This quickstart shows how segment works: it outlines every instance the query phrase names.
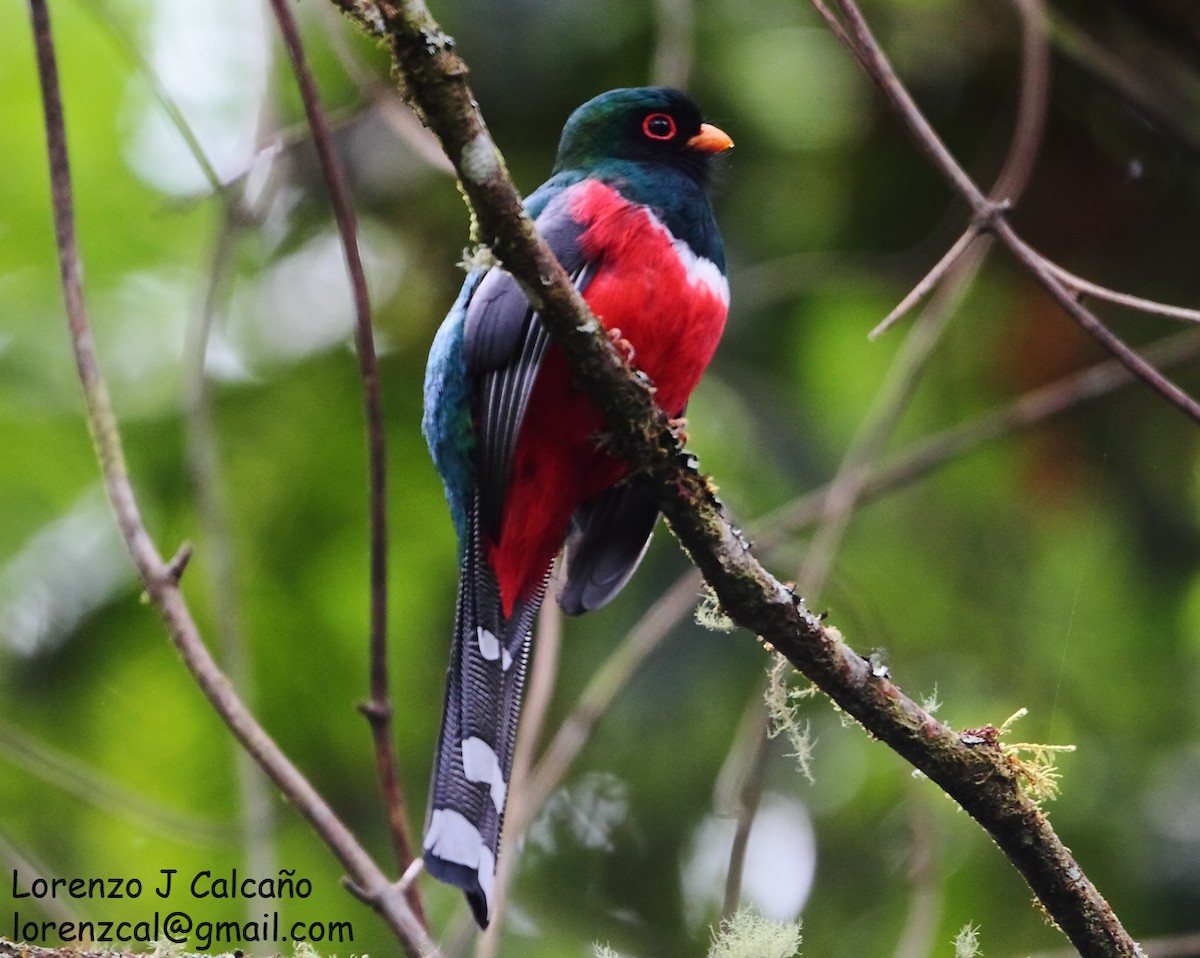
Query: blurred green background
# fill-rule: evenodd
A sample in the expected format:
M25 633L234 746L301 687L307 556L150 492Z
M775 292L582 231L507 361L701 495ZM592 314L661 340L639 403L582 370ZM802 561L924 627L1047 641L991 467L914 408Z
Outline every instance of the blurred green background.
M389 857L367 727L354 705L366 696L367 574L364 433L343 263L274 25L260 4L57 0L53 4L89 305L142 506L163 553L190 539L197 549L183 586L211 647L227 662L222 616L240 626L250 702L263 723L382 863ZM1140 385L989 445L856 511L824 591L810 598L863 654L877 649L910 695L939 697L944 721L971 728L1029 708L1013 739L1079 745L1060 761L1063 796L1049 808L1056 828L1138 938L1200 932L1200 541L1196 427ZM247 842L232 741L191 681L137 587L99 486L62 316L32 44L24 4L0 0L0 639L0 936L20 936L9 919L145 919L161 870L308 877L312 897L278 903L285 920L352 920L354 942L317 945L340 955L397 951L381 922L340 888L335 860L272 790ZM527 193L547 175L565 115L598 91L664 79L686 83L709 117L737 141L715 187L734 291L729 333L689 410L689 437L733 515L746 524L830 478L907 333L865 337L963 229L965 215L807 4L788 1L443 0L432 11L458 40L479 102L519 186ZM703 955L717 914L731 825L722 769L768 660L749 635L705 631L686 615L605 717L525 843L501 954L589 956L597 940L638 958ZM296 8L354 186L381 350L391 504L390 631L396 747L418 832L441 701L456 574L451 526L418 430L424 352L458 285L468 219L455 187L387 89L387 57L315 0ZM985 953L998 958L1063 947L991 840L929 784L817 698L801 706L816 741L811 785L774 741L744 886L747 903L778 919L802 916L808 956L949 955L956 930L975 922ZM1013 220L1026 239L1068 268L1126 291L1187 305L1198 304L1200 18L1184 4L1082 1L1053 7L1054 72L1044 145ZM919 103L973 176L988 185L1000 169L1013 126L1019 78L1019 19L1004 0L880 0L865 11ZM956 314L889 446L891 452L1104 357L1003 254L993 254ZM670 535L660 531L641 572L611 609L566 625L550 732L643 612L688 566ZM141 900L13 900L12 870L21 875L140 877ZM203 427L190 415L196 334L210 286L215 309L207 361L218 483L197 485ZM154 94L160 88L179 106L228 191L216 196ZM179 891L168 903L202 919L257 918L275 903L193 900ZM464 928L460 896L429 880L421 884L436 937ZM1139 345L1175 331L1167 320L1103 309L1120 333ZM781 577L795 576L807 541L803 534L769 557ZM203 505L205 489L223 503L225 533ZM231 555L232 589L220 585L220 550Z

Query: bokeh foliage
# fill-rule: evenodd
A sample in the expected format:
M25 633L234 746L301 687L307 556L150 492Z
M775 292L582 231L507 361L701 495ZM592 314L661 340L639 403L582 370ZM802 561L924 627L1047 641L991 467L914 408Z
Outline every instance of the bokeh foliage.
M367 572L364 439L345 278L293 86L269 21L244 5L125 0L100 7L61 0L54 7L89 303L140 495L161 550L196 543L184 587L213 646L219 610L238 610L253 678L247 696L266 726L382 861L388 853L366 726L353 707L366 693ZM1200 548L1195 427L1138 386L982 450L857 512L824 594L810 597L863 653L881 649L893 676L911 694L937 694L950 724L975 727L1029 707L1018 738L1075 744L1052 815L1061 834L1137 938L1200 930ZM158 878L159 869L246 871L231 740L185 674L136 586L100 493L61 316L32 47L22 9L8 0L0 37L0 129L5 130L0 201L0 695L0 936L12 908L43 918L30 900L10 903L8 873ZM905 334L867 343L867 333L959 232L963 214L805 3L715 0L695 5L691 92L737 143L716 187L735 299L728 336L689 410L688 436L734 515L747 522L830 477ZM687 619L618 699L525 846L505 954L586 955L597 940L636 956L701 955L716 911L697 863L722 840L729 790L715 786L767 660L747 635L707 632ZM456 570L451 528L418 431L423 353L457 285L468 220L451 181L390 127L345 64L387 81L382 53L311 0L300 7L309 48L356 191L382 354L391 490L391 651L396 747L418 829L441 699ZM946 954L957 929L975 921L988 955L1015 955L1061 943L1029 904L1027 890L983 833L899 761L814 698L803 706L817 740L810 785L774 743L761 831L781 854L752 863L746 889L797 889L816 867L803 912L806 955L893 954L907 926L925 945L908 954ZM1188 131L1148 119L1075 59L1058 54L1044 150L1014 220L1030 242L1071 269L1140 294L1194 306L1200 296L1195 257L1200 181ZM528 192L546 175L565 114L596 91L648 82L660 34L654 4L448 0L434 11L458 40L483 111L519 185ZM1018 75L1016 17L1007 2L890 0L866 11L922 107L980 182L995 176L1012 130ZM1013 266L994 256L961 308L900 425L892 450L1103 357ZM213 593L211 537L188 461L195 433L186 415L190 346L214 275L218 305L209 362L220 475L236 569L236 595ZM311 878L313 898L281 904L288 918L353 920L356 940L339 954L393 951L383 926L338 886L339 869L302 823L272 795L276 819L260 867ZM567 626L552 729L598 665L687 564L668 535L659 534L643 569L613 608ZM1197 83L1186 38L1115 4L1064 5L1064 12L1138 69L1151 53ZM217 198L163 116L140 57L172 92L229 189ZM55 901L86 917L140 919L151 905L142 901ZM201 919L258 917L261 903L182 901ZM227 260L214 254L245 175L254 181L251 216L239 208ZM1169 331L1164 320L1113 314L1122 334L1141 343ZM424 886L435 932L459 909L458 897L431 882ZM785 576L803 555L803 537L771 556ZM265 186L254 148L283 143Z

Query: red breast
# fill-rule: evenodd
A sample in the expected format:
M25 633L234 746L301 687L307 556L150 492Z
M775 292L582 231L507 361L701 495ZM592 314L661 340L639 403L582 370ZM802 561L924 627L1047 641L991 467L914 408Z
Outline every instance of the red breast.
M583 297L606 329L615 330L633 347L632 363L653 381L656 401L670 416L679 415L713 355L725 324L729 288L718 267L675 239L650 210L627 201L611 187L595 180L573 188L571 215L586 228L580 241L588 260L600 264ZM571 515L581 503L615 484L628 468L599 447L605 424L595 404L572 383L565 358L554 344L548 350L530 397L514 455L500 541L491 544L488 559L498 578L506 616L517 598L533 589L565 539Z

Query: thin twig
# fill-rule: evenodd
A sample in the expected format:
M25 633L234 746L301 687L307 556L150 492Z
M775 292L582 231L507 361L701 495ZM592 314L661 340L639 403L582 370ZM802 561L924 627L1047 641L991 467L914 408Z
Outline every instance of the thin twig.
M995 439L1034 427L1049 419L1106 396L1136 380L1132 373L1116 359L1109 359L1024 394L1012 402L918 442L869 475L861 492L864 501L905 486ZM757 548L769 552L818 519L829 491L827 486L812 491L755 520L749 530ZM1151 345L1144 350L1148 359L1163 369L1200 360L1200 332L1189 330Z
M908 803L909 846L907 869L911 890L911 897L904 925L891 958L922 958L935 953L934 938L942 908L944 895L938 881L938 841L929 817L927 806L920 800L924 796L910 795Z
M745 865L752 829L762 802L770 756L767 712L763 705L761 686L756 690L741 726L751 723L749 733L735 736L735 745L739 751L749 749L737 795L734 832L729 855L721 914L723 921L730 920L739 909Z
M1002 170L988 200L980 207L978 218L891 315L902 314L940 281L953 277L924 316L929 328L906 342L843 461L827 498L826 519L799 575L801 590L817 590L823 582L829 562L845 522L865 482L870 463L886 441L940 335L946 319L971 284L991 244L988 237L979 238L980 230L987 228L997 210L1005 208L1026 186L1043 133L1049 89L1046 42L1038 0L1017 0L1023 28L1021 90L1013 138ZM857 36L853 52L866 67L872 56L863 37ZM876 335L891 317L870 334Z
M837 0L838 6L847 22L849 34L855 39L853 51L894 110L909 129L915 143L957 194L966 200L976 218L987 225L999 240L1075 322L1175 407L1200 425L1200 404L1157 371L1077 301L1075 296L1048 267L1043 258L1022 241L1003 216L1004 206L984 194L958 163L916 105L890 65L853 0Z
M270 0L297 78L313 140L330 194L351 281L356 319L356 343L362 384L368 455L370 532L370 701L360 706L371 727L385 811L387 815L398 873L406 872L413 859L407 809L391 738L392 705L389 696L387 653L387 548L385 436L378 367L371 324L369 297L358 245L356 219L350 193L308 65L297 26L286 0ZM407 892L413 911L424 921L418 887L412 885Z
M128 474L116 419L96 352L83 294L62 103L49 15L45 0L29 0L46 130L55 234L69 331L89 423L109 498L128 550L146 588L187 668L228 727L337 857L369 903L386 921L408 953L416 958L429 958L439 951L406 902L337 816L244 706L206 648L183 596L147 531Z
M137 68L137 72L147 85L171 124L178 132L213 192L218 193L223 189L220 177L204 150L195 132L177 101L171 94L143 53L141 48L119 22L113 10L105 3L96 3L91 0L78 0L76 5L98 22L124 57Z
M813 596L824 587L835 556L870 473L872 464L882 451L907 406L936 347L982 265L991 245L989 237L982 237L955 262L952 279L939 287L932 301L916 323L891 366L828 488L820 526L806 554L796 579L802 595Z
M525 798L518 815L510 815L508 825L517 836L544 805L581 751L599 720L608 710L615 698L653 652L658 649L676 623L693 608L703 580L694 569L684 575L652 605L590 680L571 712L562 723L531 774L524 790Z
M1016 114L1016 126L1008 156L990 195L997 201L1010 203L1023 192L1031 175L1044 132L1050 73L1049 45L1047 41L1045 15L1041 0L1012 0L1022 20L1022 62L1020 74L1022 80ZM968 229L925 277L869 335L869 339L875 339L889 328L932 289L978 234L980 226L978 222L971 225Z
M1045 9L1042 0L1011 0L1020 18L1021 40L1020 89L1016 110L1015 127L1007 157L990 195L992 199L1002 203L1014 204L1026 189L1039 154L1045 131L1050 89L1050 47L1047 32Z
M812 5L822 17L830 30L846 49L852 53L856 58L860 57L855 38L848 33L843 25L831 8L822 0L810 0Z
M0 721L0 752L6 763L23 769L41 781L59 789L107 815L120 816L142 828L172 839L202 847L208 847L229 841L233 836L230 829L223 823L176 811L144 797L72 756L36 739L17 727Z
M535 640L534 659L522 712L520 735L514 757L513 780L519 783L520 801L524 803L525 783L531 773L541 740L558 673L562 637L563 615L556 603L546 602L539 612Z
M25 882L30 885L39 878L50 887L55 872L43 867L22 851L0 826L0 862L6 863L6 873L10 868L15 873L19 872ZM50 917L58 921L79 921L81 916L68 900L55 895L49 895L39 900L38 905ZM0 936L0 946L4 946L4 940Z
M1130 308L1135 310L1194 323L1200 323L1200 310L1171 305L1140 297L1107 288L1080 277L1048 259L1042 256L1043 263L1058 279L1078 293Z
M997 237L1005 244L1016 259L1051 295L1061 308L1082 328L1132 372L1188 417L1200 425L1200 403L1160 373L1139 354L1110 330L1063 285L1043 257L1025 243L1005 221L1000 220L995 227Z
M849 0L835 0L847 24L839 38L846 36L845 42L849 50L858 60L868 75L880 88L913 132L916 146L930 159L934 166L950 183L955 193L967 199L977 217L984 220L990 219L995 213L994 204L989 202L966 172L962 169L924 115L918 108L890 65L870 31L858 8ZM829 22L833 22L823 5L815 3Z
M969 247L979 236L979 228L973 224L959 238L927 274L910 291L891 312L869 332L868 339L875 340L887 331L941 283L950 269L954 266Z
M894 315L901 314L942 280L948 280L920 322L898 355L867 416L852 441L828 495L823 521L797 578L802 594L812 594L822 589L829 567L851 512L858 501L875 458L894 429L950 317L973 282L992 243L986 236L972 249L982 224L979 220L970 227L931 271L871 335L877 334ZM1004 164L990 196L1007 204L1025 190L1044 130L1049 88L1047 43L1038 0L1016 0L1023 28L1021 87L1014 133Z

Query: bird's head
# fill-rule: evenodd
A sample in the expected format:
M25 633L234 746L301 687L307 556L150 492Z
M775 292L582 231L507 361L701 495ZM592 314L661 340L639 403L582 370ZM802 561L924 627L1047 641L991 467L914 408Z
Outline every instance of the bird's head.
M662 87L616 89L597 96L576 109L565 125L559 147L555 171L603 172L606 166L627 163L681 170L702 184L707 182L712 157L732 147L732 139L719 128L704 122L698 107L688 96L676 90Z

